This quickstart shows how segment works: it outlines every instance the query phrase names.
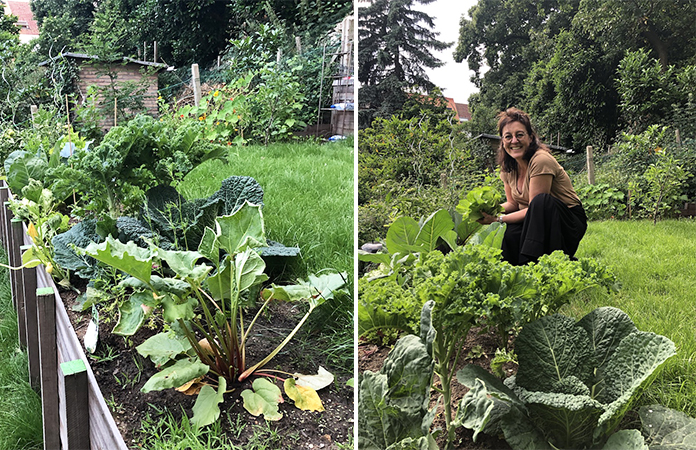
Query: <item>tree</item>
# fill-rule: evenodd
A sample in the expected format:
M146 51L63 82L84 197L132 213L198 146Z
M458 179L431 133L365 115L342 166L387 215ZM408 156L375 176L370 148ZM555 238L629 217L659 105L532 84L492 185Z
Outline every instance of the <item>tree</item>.
M490 123L490 118L475 117L483 112L489 114L491 108L499 111L511 106L520 106L525 97L524 92L525 81L535 62L550 59L554 53L554 37L563 29L568 29L577 10L580 0L507 1L497 0L480 0L469 12L471 19L463 18L460 23L460 35L454 55L455 61L460 62L466 60L469 67L475 74L471 79L480 90L476 103L486 108L472 108L473 120L480 123ZM482 76L482 71L487 65L488 71Z
M436 40L439 33L432 31L435 23L428 14L414 9L414 3L428 4L435 0L377 0L370 6L359 11L359 39L358 76L361 84L360 93L362 116L360 120L363 125L369 124L374 117L387 117L402 108L408 97L407 91L428 93L435 87L426 74L426 68L440 67L443 63L432 54L432 50L444 50L452 44Z
M674 0L666 1L644 0L582 0L579 11L573 22L578 27L602 44L606 51L614 50L622 53L627 50L636 50L640 48L651 49L651 56L658 58L664 70L670 64L677 64L693 57L696 46L696 36L694 22L696 15L696 0Z

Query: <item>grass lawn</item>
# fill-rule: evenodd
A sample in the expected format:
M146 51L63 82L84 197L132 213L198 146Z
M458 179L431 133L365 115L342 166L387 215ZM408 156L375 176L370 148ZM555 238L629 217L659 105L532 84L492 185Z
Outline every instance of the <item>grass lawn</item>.
M39 395L31 388L29 381L27 353L20 350L18 339L17 318L13 305L9 284L8 270L0 267L0 396L3 406L0 410L0 450L38 449L43 448L42 437L42 426L41 403ZM0 250L0 262L7 265L7 259L4 250Z
M651 221L611 221L591 223L578 251L578 256L592 257L611 268L623 286L618 294L608 295L595 292L582 297L563 308L561 313L578 318L599 306L613 306L621 309L629 315L640 330L653 332L669 337L676 345L678 354L667 362L653 384L640 399L641 405L658 403L696 416L696 277L696 220L690 219L660 221L654 227Z
M194 169L177 189L188 199L205 197L219 189L222 180L233 175L252 176L264 189L264 215L267 237L288 246L298 246L301 250L302 261L296 275L302 276L328 268L345 271L352 275L353 263L354 232L353 141L349 140L322 144L311 142L276 144L265 147L232 148L227 164L217 161L209 161Z

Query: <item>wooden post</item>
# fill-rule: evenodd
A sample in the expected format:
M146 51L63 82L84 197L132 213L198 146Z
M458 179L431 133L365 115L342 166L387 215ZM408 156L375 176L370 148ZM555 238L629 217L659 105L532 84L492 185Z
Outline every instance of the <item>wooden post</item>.
M114 98L114 127L118 126L117 125L117 98Z
M295 36L296 46L296 50L298 54L301 54L302 52L301 39L298 35L296 38Z
M681 147L682 145L681 136L680 138L680 133L679 129L675 129L675 136L677 144Z
M282 52L280 48L277 51L277 63L280 63L282 55Z
M37 390L40 386L40 366L39 343L37 297L36 299L37 280L36 267L22 269L26 318L26 326L28 365L30 382L31 386ZM30 247L31 246L23 246L22 249Z
M146 53L147 49L147 45L145 41L143 44L143 61L147 61Z
M20 270L11 270L11 279L14 286L13 290L17 315L19 338L20 345L25 348L27 344L25 306L22 274ZM12 247L13 245L12 258L9 265L14 267L18 267L22 265L21 250L20 248L23 243L24 232L22 219L14 218L11 221Z
M154 41L153 44L153 62L157 63L158 55L157 41Z
M62 433L63 448L71 450L90 450L89 401L88 379L86 365L82 359L77 359L59 364L62 376L59 378L60 386L61 412L64 422Z
M595 184L595 169L593 157L593 146L587 146L586 150L587 172L588 182L591 186Z
M201 88L200 79L199 68L198 64L192 64L191 68L192 70L192 86L194 93L194 100L195 106L199 106L201 98Z
M38 111L38 106L36 105L31 105L30 108L30 112L32 121L32 125L34 123L35 117Z
M44 450L55 450L60 448L60 419L58 385L58 359L56 341L56 316L55 293L52 287L38 288L36 292L38 307L38 320L40 351L41 381L41 389L43 424L43 432Z
M2 240L2 244L7 252L8 247L7 245L8 243L7 232L6 228L7 222L6 220L7 210L6 204L8 200L9 194L9 189L3 180L0 186L0 240Z

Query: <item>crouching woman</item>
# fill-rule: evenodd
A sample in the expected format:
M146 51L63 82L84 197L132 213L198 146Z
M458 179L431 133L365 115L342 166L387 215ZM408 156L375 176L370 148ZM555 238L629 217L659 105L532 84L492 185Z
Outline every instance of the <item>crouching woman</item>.
M515 108L510 108L498 114L498 131L501 137L498 156L507 201L502 204L505 213L497 217L486 214L479 222L486 225L495 221L508 224L502 245L503 259L514 265L526 264L558 249L573 258L587 227L585 212L567 174L549 151L548 147L541 142L533 128L529 116L524 112Z

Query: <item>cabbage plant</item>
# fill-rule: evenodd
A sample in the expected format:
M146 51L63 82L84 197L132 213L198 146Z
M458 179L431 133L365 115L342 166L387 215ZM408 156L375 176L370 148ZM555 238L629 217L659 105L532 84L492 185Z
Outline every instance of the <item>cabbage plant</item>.
M471 389L460 402L456 423L474 430L474 440L481 431L491 434L502 433L512 449L567 449L616 448L617 442L622 442L621 449L645 448L642 439L636 439L635 433L624 432L608 441L633 402L654 379L660 366L676 353L674 343L664 336L638 330L626 313L612 307L602 307L593 311L578 321L561 315L548 316L526 325L514 343L519 363L517 374L506 379L504 383L478 366L468 365L457 373L457 379Z

